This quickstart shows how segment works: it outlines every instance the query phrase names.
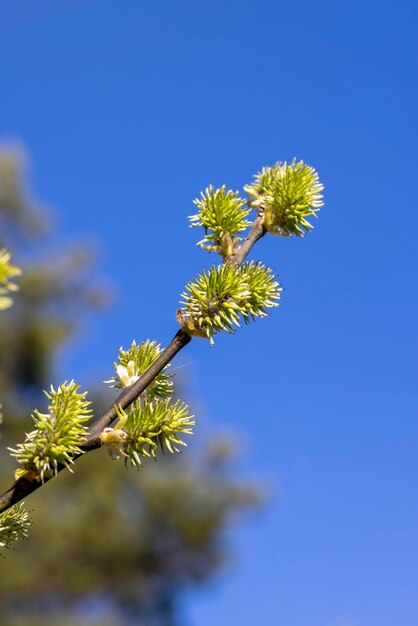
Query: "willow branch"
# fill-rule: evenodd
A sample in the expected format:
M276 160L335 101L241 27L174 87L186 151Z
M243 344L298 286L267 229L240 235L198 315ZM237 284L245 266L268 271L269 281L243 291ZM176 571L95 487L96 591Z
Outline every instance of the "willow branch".
M136 382L122 391L117 398L97 419L91 426L86 441L80 447L84 453L101 447L102 443L100 436L104 429L108 427L117 416L117 408L125 409L137 399L153 381L156 377L187 344L191 341L192 337L184 330L180 329L158 358ZM43 482L23 476L16 480L0 497L0 512L4 511L28 496L54 477L55 474L49 477L45 477ZM243 262L254 245L266 232L263 225L264 215L264 208L260 207L249 234L237 252L224 258L224 261L239 264ZM57 473L64 469L65 465L58 465ZM73 460L76 461L81 455L77 455Z
M101 432L117 417L116 408L125 409L138 398L159 373L164 369L179 351L191 341L191 336L180 329L173 338L170 343L148 370L132 385L124 389L119 395L118 399L108 407L92 425L85 443L79 447L84 453L99 448L102 444L100 437ZM43 482L37 479L29 480L25 475L16 480L11 487L0 496L0 513L6 510L12 505L17 503L39 488L54 477L55 474L49 477L45 477ZM58 465L57 473L64 469L65 465ZM82 454L73 457L75 462Z

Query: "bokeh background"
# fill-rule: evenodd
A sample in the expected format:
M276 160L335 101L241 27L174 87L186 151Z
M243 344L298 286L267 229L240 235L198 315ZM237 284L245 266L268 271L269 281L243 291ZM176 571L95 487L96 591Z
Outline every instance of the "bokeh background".
M166 344L176 329L175 312L183 284L214 259L195 247L197 232L188 228L186 217L194 212L192 201L209 183L241 189L262 166L297 157L316 167L325 186L325 205L312 233L304 239L263 238L251 255L274 267L284 288L282 304L268 319L239 331L235 337L218 336L214 347L195 339L174 365L181 389L198 413L198 435L182 459L200 448L210 466L215 485L239 484L242 490L224 498L222 511L253 508L240 524L216 525L217 549L234 556L223 569L214 566L204 584L193 587L175 579L159 616L124 616L133 623L198 626L238 624L242 626L409 626L418 623L417 389L417 196L416 192L417 70L417 7L412 1L294 2L219 2L107 0L22 0L18 3L0 2L0 135L3 153L12 154L27 197L47 207L49 234L38 235L36 258L57 258L77 241L79 253L60 265L64 285L76 266L85 268L86 248L96 259L96 273L60 294L61 306L55 299L60 281L54 283L48 315L65 317L72 306L96 304L107 293L108 308L63 320L66 331L47 339L46 361L53 356L50 383L73 378L90 389L109 376L119 346L150 337ZM34 233L23 238L9 225L10 239L22 261L31 259ZM60 476L30 500L34 510L47 497L52 510L57 504ZM76 538L53 518L46 539L53 544L76 542ZM104 624L102 595L94 606L77 604L78 624L92 614ZM105 566L122 578L129 571L116 551ZM101 454L96 480L110 480L114 465ZM231 442L241 450L225 477L223 466ZM83 321L64 349L56 349L76 318ZM21 558L19 549L0 564L3 582L14 558ZM230 441L207 453L207 441L219 441L219 432ZM23 393L34 392L36 374L27 375ZM2 350L2 369L14 354L7 345ZM119 522L104 526L109 543ZM111 483L103 486L103 502L114 493ZM56 599L38 608L45 617ZM107 614L111 624L118 622L112 605ZM174 489L183 503L188 490ZM101 529L93 515L85 524ZM34 577L38 562L35 554L31 562ZM130 483L140 476L124 473ZM48 240L55 252L46 254Z

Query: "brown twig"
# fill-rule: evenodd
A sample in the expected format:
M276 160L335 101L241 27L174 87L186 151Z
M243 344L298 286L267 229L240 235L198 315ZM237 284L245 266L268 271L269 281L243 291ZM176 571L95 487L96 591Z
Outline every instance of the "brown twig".
M236 263L239 265L244 261L254 245L266 232L264 225L263 226L265 212L264 207L260 206L255 220L248 236L240 247L237 252L225 258L225 261Z
M129 405L137 399L161 371L168 365L178 352L190 342L192 338L185 330L180 329L159 357L141 377L132 385L122 391L116 401L105 410L92 425L85 443L81 447L83 453L99 448L102 444L100 436L104 429L108 427L117 416L116 408L126 409ZM55 474L50 477L45 477L44 482L23 476L16 480L9 489L0 495L0 512L3 512L26 497L52 478ZM259 207L256 218L249 234L236 253L225 257L224 261L241 265L254 245L266 232L263 225L264 215L264 207ZM57 467L57 473L66 467L62 465ZM82 455L74 457L74 461Z
M99 448L102 444L100 437L101 432L117 417L116 408L126 409L147 387L154 379L168 364L181 349L191 341L191 336L180 329L167 347L147 371L132 385L121 392L116 402L112 403L91 426L88 436L84 444L80 446L83 453ZM53 478L55 474L44 478L44 482L38 479L29 480L27 477L23 476L16 480L11 487L0 496L0 512L4 511L21 500ZM57 474L67 466L59 465L57 469ZM82 455L81 454L73 458L74 461Z

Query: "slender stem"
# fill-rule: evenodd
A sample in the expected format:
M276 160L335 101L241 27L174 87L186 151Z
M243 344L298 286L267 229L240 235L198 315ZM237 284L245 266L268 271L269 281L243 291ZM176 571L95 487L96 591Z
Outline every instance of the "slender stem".
M117 400L108 407L92 425L87 439L80 447L83 453L99 448L102 444L100 437L101 432L117 417L116 407L124 409L135 400L174 357L177 353L191 341L191 336L180 329L173 338L168 346L146 372L132 385L121 392ZM4 511L30 494L35 491L52 478L56 474L44 478L44 483L36 479L30 480L24 476L16 480L11 487L0 496L0 512ZM58 465L57 473L64 469L65 465ZM82 455L74 456L74 461Z
M148 386L163 369L167 366L177 353L191 341L192 337L183 330L181 328L176 334L168 345L157 359L139 379L133 384L123 390L116 402L109 406L93 424L90 430L90 434L82 448L85 451L98 447L95 442L100 436L101 432L117 417L116 408L125 409L135 400L139 397Z
M184 330L180 329L159 357L141 377L132 385L122 391L116 401L105 410L91 426L87 439L80 447L84 453L98 448L102 445L100 434L117 416L116 408L126 409L141 394L162 370L166 367L179 351L191 341L192 337ZM20 501L54 477L55 474L49 478L45 477L43 484L40 480L30 480L24 476L16 480L9 489L0 495L0 512L4 511ZM249 234L237 252L225 258L223 262L242 263L254 245L266 232L263 225L264 215L264 208L260 207ZM57 473L66 467L62 465L57 467ZM82 455L74 456L74 461Z
M265 210L262 205L258 210L256 218L253 223L252 227L248 236L240 247L237 252L225 258L225 261L236 263L239 265L244 261L254 245L266 232L263 224L264 220Z

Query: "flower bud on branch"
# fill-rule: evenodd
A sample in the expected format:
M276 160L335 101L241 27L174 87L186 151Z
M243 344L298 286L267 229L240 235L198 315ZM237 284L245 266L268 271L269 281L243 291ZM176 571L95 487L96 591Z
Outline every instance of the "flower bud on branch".
M305 219L311 215L315 217L318 210L323 206L322 195L323 185L319 182L319 178L315 169L307 165L302 161L298 162L294 159L290 164L277 162L273 167L264 167L261 172L255 175L255 182L244 187L247 194L253 199L247 204L255 208L263 204L265 211L264 226L268 232L285 236L304 236L304 231L308 232L314 227Z
M0 548L10 548L13 543L21 539L28 539L29 529L31 524L28 512L24 508L22 502L21 504L12 506L7 510L0 514Z
M232 334L240 324L240 314L247 324L251 318L267 316L266 309L278 305L281 290L270 269L259 263L247 263L241 266L231 263L227 263L220 266L212 266L207 273L204 269L199 276L187 284L183 293L181 303L185 307L177 312L177 318L183 329L191 335L207 337L213 346L213 335L222 330Z
M119 349L118 362L114 364L116 375L106 382L111 384L112 387L125 388L131 385L141 377L157 359L163 351L157 342L147 340L137 345L134 339L131 346L128 350ZM141 397L151 400L156 399L164 399L172 396L173 388L172 376L166 373L164 369L161 373L157 374L153 381L141 395Z
M44 392L50 402L47 413L40 413L36 408L32 415L35 425L35 430L26 435L26 440L15 449L11 449L11 454L23 467L16 471L16 478L23 476L42 481L57 473L60 465L66 466L71 470L70 465L74 462L74 457L82 453L80 446L85 439L87 431L86 422L91 418L90 402L85 399L86 393L78 393L79 386L72 380L70 383L65 382L55 391L52 385L50 393Z
M251 211L251 208L244 208L245 200L239 197L237 192L227 190L225 185L215 190L211 184L205 191L201 193L201 198L193 201L199 210L198 214L189 217L192 227L202 226L205 230L205 238L196 244L206 250L219 252L224 257L234 253L241 238L234 235L247 229L250 223L246 218Z
M173 403L167 398L166 400L149 402L140 400L135 401L131 406L128 413L122 409L118 409L119 422L114 429L105 429L101 436L102 443L107 445L112 456L122 456L133 465L137 467L141 467L141 457L155 457L159 448L163 453L167 450L172 453L179 452L178 446L187 446L179 437L183 434L192 434L192 428L195 423L187 405L179 400Z

